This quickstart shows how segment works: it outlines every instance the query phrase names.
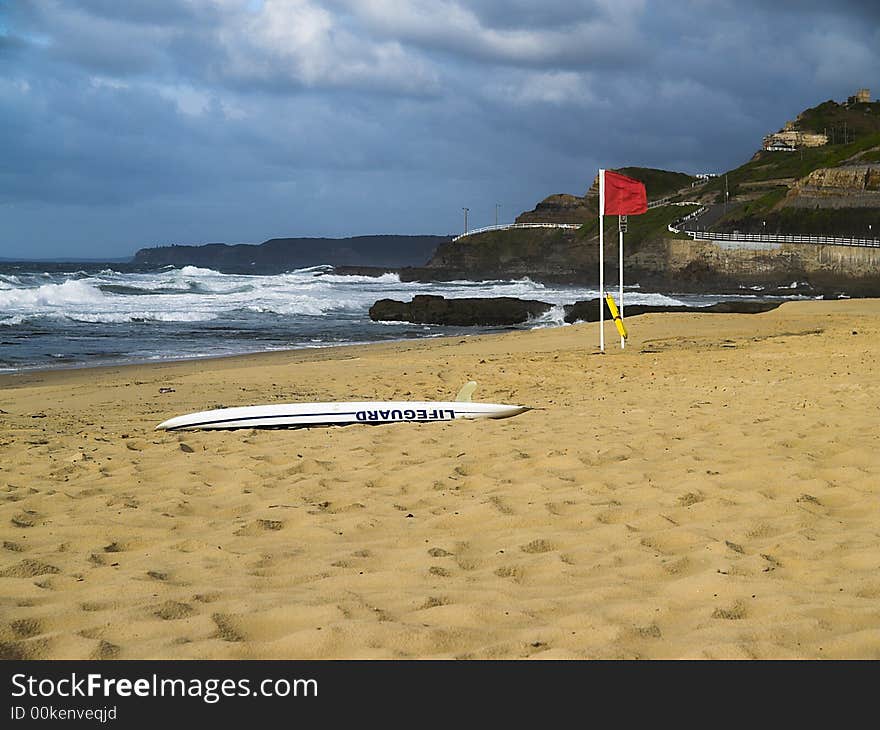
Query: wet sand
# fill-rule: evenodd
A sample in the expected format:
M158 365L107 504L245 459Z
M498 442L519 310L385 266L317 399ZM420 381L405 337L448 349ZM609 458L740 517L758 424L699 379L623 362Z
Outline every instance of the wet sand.
M880 658L880 428L880 300L790 302L765 314L651 314L629 319L630 341L622 352L612 325L606 324L607 354L597 354L598 324L524 332L186 362L0 375L0 656L6 658L285 658ZM527 405L535 409L510 419L260 431L155 432L153 426L171 416L222 406L334 400L450 400L468 379L479 383L474 400Z

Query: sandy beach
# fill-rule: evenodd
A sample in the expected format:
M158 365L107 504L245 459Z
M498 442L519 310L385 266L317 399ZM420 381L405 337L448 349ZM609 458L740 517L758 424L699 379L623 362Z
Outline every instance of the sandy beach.
M612 325L606 324L607 354L598 354L598 325L186 362L0 375L0 657L37 659L583 658L587 659L750 658L880 659L880 429L880 300L790 302L764 315L658 314L631 318L629 345L621 351ZM156 432L155 425L171 416L222 406L334 400L450 400L468 379L480 383L473 399L535 408L511 419L258 431Z

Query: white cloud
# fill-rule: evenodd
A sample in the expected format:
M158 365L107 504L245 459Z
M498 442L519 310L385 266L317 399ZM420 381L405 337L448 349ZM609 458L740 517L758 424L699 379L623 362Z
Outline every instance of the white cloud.
M277 86L364 88L394 93L415 94L431 93L437 86L438 74L418 56L410 53L394 40L374 40L347 27L341 18L311 0L265 0L260 6L249 6L244 12L228 9L224 24L217 36L229 59L228 66L220 71L221 76L227 75L235 80Z
M157 84L153 86L159 95L173 102L181 113L188 116L198 116L204 113L210 106L212 102L212 95L203 90L197 89L189 85L175 85Z
M531 72L508 74L504 80L498 83L490 83L486 86L485 93L487 97L506 103L522 105L544 104L582 106L600 103L590 87L590 80L583 74L570 71L551 71L547 72Z
M114 78L110 78L102 76L93 75L89 77L89 82L92 87L98 89L102 88L115 89L126 89L130 87L129 83Z

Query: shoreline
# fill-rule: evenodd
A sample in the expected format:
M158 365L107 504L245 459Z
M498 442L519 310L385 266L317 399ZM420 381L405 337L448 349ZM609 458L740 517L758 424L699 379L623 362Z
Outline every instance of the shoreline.
M418 337L406 337L332 344L245 351L237 353L173 356L150 359L123 359L48 365L30 365L17 368L0 368L0 378L32 373L115 367L161 365L167 363L213 360L227 358L247 357L256 355L305 350L319 350L345 347L366 346L385 343L399 343L455 337L466 337L487 334L498 334L507 331L527 331L551 327L565 327L574 324L589 324L592 320L563 321L549 324L536 319L531 321L509 324L502 323L479 325L454 323L422 322L410 320L389 320L381 323L394 325L429 324L467 329L472 328L474 332L464 331L454 334L434 334ZM781 295L766 295L759 293L737 295L744 301L777 301L781 304L787 301L812 301L816 298L793 298L799 295L792 295L788 298ZM575 301L570 304L558 305L547 303L551 307L568 307L573 308L583 305L584 301ZM673 298L677 296L689 296L683 292L663 295ZM717 305L692 305L692 308L710 308ZM481 297L477 300L491 301L493 297ZM629 305L642 310L646 305ZM459 298L452 298L446 301L456 303ZM731 295L707 295L705 296L731 296ZM413 295L414 298L424 295Z
M387 343L389 344L414 341L409 339L392 339L373 342L357 342L305 347L298 347L242 352L241 353L174 357L146 360L122 360L110 363L105 362L92 364L82 363L44 367L36 366L17 369L0 370L0 388L4 377L13 377L21 375L84 370L106 370L129 367L144 367L168 365L230 359L247 358L284 353L354 347L362 347ZM419 339L433 339L428 337Z
M0 375L0 523L5 527L0 559L0 657L8 659L705 658L878 658L876 609L878 513L863 506L876 501L880 472L874 427L880 395L880 300L792 301L763 314L645 314L631 320L628 347L620 351L613 323L605 322L606 354L599 354L597 324L234 356L195 360ZM152 429L165 418L223 405L356 400L449 400L468 379L479 384L473 400L533 407L510 419L271 430L157 432Z

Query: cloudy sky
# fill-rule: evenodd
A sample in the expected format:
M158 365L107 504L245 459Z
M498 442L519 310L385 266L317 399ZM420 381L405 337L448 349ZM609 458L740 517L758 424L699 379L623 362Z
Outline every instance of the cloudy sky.
M862 85L880 93L880 3L815 0L366 0L0 0L0 257L122 257L144 246L170 243L259 242L275 236L342 236L381 233L444 234L461 232L465 206L470 227L493 224L497 205L504 223L553 192L583 194L599 166L643 165L695 173L727 170L749 159L763 137L807 107L831 98L842 101Z

